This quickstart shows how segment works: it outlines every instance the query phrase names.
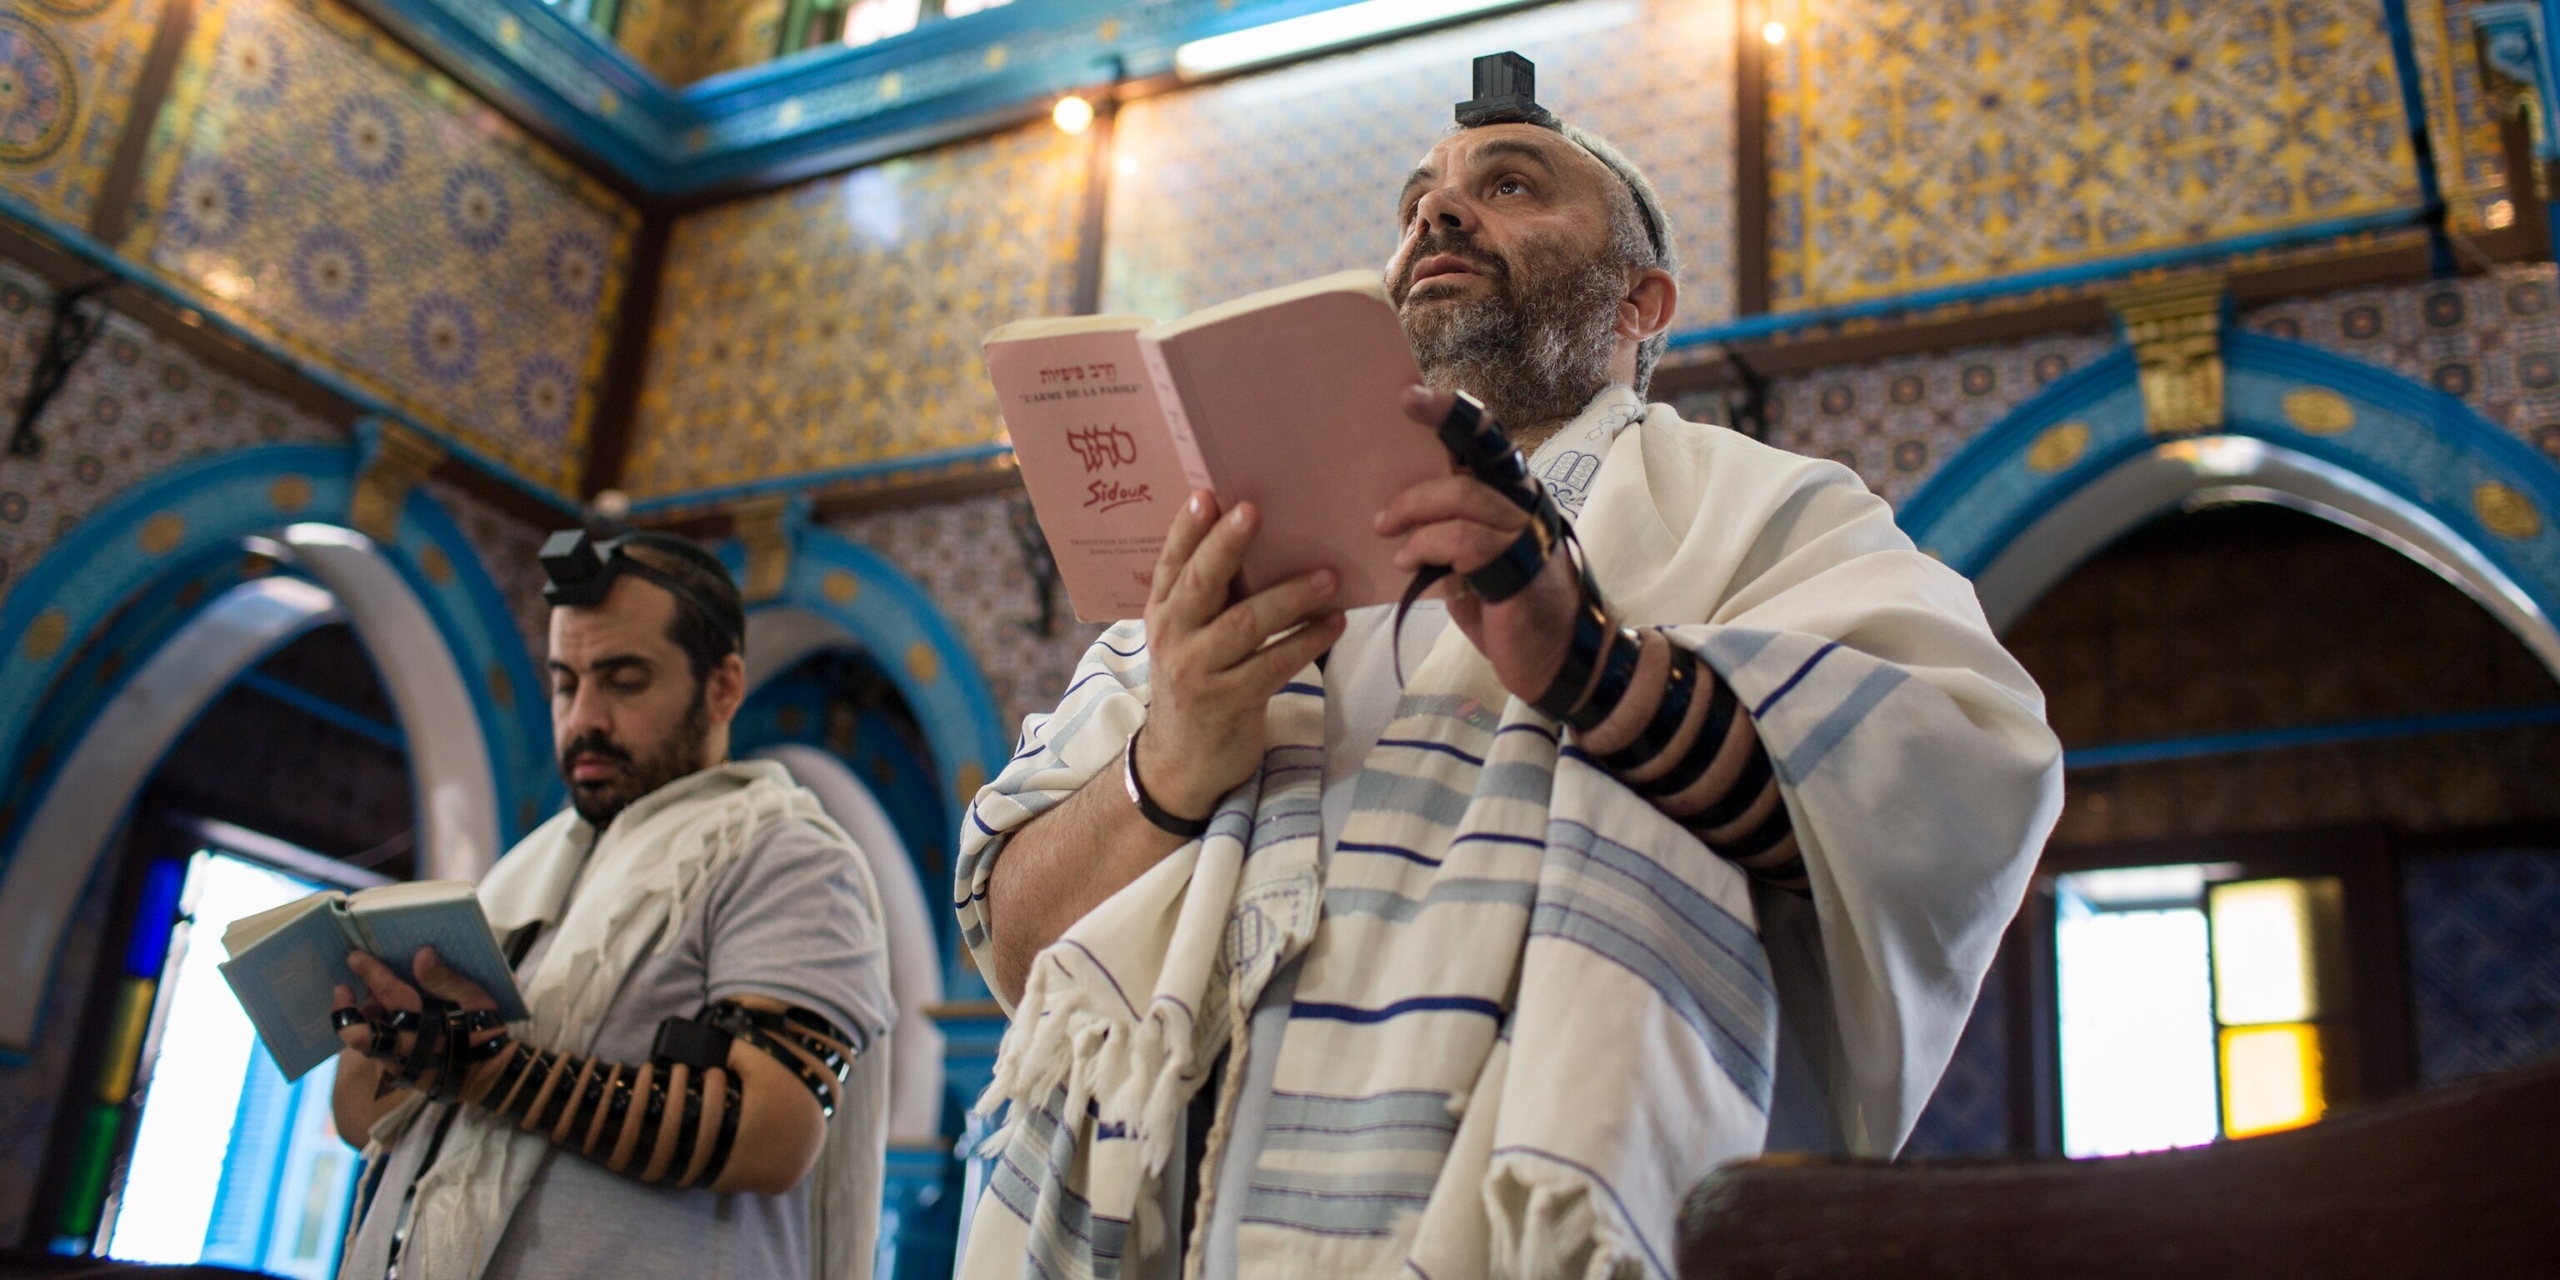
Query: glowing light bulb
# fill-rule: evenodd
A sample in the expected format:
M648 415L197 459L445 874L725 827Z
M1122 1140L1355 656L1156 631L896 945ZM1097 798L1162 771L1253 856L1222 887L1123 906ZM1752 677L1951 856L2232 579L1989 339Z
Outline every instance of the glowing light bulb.
M1779 21L1772 20L1765 23L1762 32L1765 42L1771 45L1777 45L1784 42L1788 34L1785 24Z
M1094 118L1094 109L1090 102L1080 96L1070 95L1059 100L1055 106L1052 115L1053 123L1061 130L1071 135L1081 134L1091 126Z

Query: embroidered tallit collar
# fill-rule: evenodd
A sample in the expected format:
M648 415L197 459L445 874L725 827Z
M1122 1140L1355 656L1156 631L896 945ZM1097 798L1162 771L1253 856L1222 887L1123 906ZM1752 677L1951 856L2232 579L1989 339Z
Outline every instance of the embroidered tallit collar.
M1598 392L1580 413L1535 449L1528 463L1531 474L1543 480L1569 515L1580 516L1592 483L1612 442L1623 429L1643 417L1648 409L1643 401L1628 385L1612 383Z

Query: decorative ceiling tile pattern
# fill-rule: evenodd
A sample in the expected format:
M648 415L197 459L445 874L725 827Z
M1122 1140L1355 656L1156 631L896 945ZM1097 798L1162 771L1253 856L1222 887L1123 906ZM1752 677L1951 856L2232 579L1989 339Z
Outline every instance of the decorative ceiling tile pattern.
M33 204L38 211L86 231L94 212L94 204L126 122L134 88L165 0L17 0L0 10L0 189Z
M2480 0L2405 0L2427 111L2428 132L2450 224L2455 231L2472 232L2510 226L2517 212L2506 196L2507 167L2495 104L2482 90L2474 33L2468 15Z
M45 410L37 425L44 451L32 460L0 453L0 599L29 572L67 531L124 490L171 467L218 452L269 443L344 443L347 430L211 367L128 318L112 314L98 339ZM14 418L48 324L51 293L38 277L0 260L0 402Z
M574 492L581 447L597 398L637 213L361 19L328 0L210 0L201 11L171 102L153 136L144 220L126 250L198 291L214 306L543 484Z
M1088 166L1088 146L1045 123L726 204L682 219L673 227L625 487L636 497L651 497L766 478L854 466L1003 440L1003 427L978 354L983 333L1010 319L1066 312L1072 305L1076 243Z
M1770 379L1767 407L1770 443L1809 456L1830 458L1858 472L1871 488L1897 506L1965 444L2064 375L2099 358L2117 344L2112 333L2069 333L2022 343L1995 344L1805 372ZM1694 420L1712 420L1712 409L1683 399L1682 412Z
M2324 348L2383 367L2463 399L2472 409L2540 448L2544 454L2560 464L2560 287L2560 269L2544 263L2503 266L2493 273L2427 284L2372 287L2283 301L2248 311L2240 319L2247 328Z
M613 39L669 87L680 87L722 72L760 64L773 59L785 11L783 0L624 0L616 15Z
M1567 119L1615 142L1658 186L1686 262L1678 325L1692 328L1731 316L1732 150L1734 14L1729 0L1578 0L1129 104L1117 116L1102 309L1170 317L1250 292L1344 269L1382 267L1395 246L1395 201L1408 171L1451 125L1453 104L1469 95L1472 57L1513 48L1537 63L1539 98Z
M1784 311L1866 301L2055 267L2418 207L2421 198L2381 0L2151 0L2127 7L2094 0L2007 0L1959 6L1890 2L1816 6L1792 0L1772 9L1791 32L1769 57L1770 259L1772 309Z

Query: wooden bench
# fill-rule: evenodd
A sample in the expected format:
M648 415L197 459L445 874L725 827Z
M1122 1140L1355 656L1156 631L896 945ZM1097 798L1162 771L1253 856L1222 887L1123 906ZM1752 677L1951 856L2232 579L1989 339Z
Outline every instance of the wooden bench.
M1899 1163L1776 1156L1722 1170L1692 1191L1681 1217L1680 1270L1683 1280L1922 1280L1933 1277L2158 1277L2270 1280L2281 1277L2560 1277L2560 1061L2341 1116L2301 1130L2180 1151L2107 1159L2022 1158Z

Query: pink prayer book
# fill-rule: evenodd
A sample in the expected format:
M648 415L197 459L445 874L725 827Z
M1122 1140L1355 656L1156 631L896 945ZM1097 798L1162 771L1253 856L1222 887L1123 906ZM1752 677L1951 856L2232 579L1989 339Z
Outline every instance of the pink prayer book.
M985 358L1022 477L1078 619L1092 623L1141 616L1164 537L1191 489L1211 489L1224 510L1251 500L1263 522L1243 561L1241 586L1248 594L1325 566L1341 575L1336 608L1394 602L1410 576L1392 566L1395 542L1372 532L1373 516L1403 489L1451 471L1434 431L1405 417L1401 396L1421 378L1392 306L1374 272L1352 271L1259 293L1161 324L1136 316L1085 316L1030 320L1004 325L983 340Z

